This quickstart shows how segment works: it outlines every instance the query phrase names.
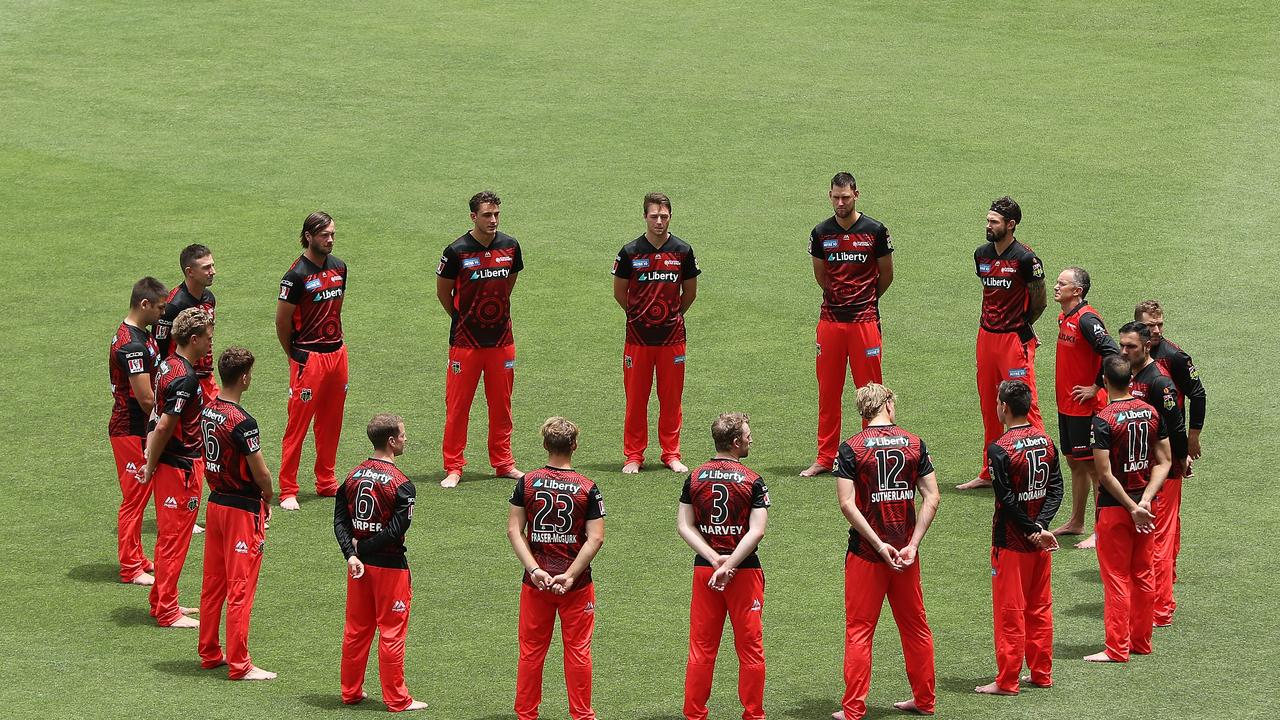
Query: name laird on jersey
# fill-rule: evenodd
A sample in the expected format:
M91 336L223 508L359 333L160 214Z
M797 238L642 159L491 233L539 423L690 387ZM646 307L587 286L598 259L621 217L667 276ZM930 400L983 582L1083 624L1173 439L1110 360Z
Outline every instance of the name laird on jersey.
M698 480L721 480L739 483L746 479L744 476L737 472L714 469L707 469L699 473Z
M698 527L700 533L704 535L729 536L741 535L745 533L745 527L738 525L707 525L699 524Z
M983 277L981 282L984 286L996 288L1003 288L1007 289L1012 288L1013 284L1012 280L1007 278Z
M531 532L530 538L533 542L546 543L569 544L576 544L578 541L577 535L569 533L543 532Z
M905 490L888 490L878 491L871 494L871 501L876 502L909 501L914 500L914 489L907 489Z

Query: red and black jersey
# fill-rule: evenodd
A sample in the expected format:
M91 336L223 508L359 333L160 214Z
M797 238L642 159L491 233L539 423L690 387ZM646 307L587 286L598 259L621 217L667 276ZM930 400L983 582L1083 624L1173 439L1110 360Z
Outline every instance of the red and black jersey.
M160 363L154 378L154 388L155 402L150 429L154 429L156 420L162 415L174 415L177 422L173 433L160 458L160 462L185 470L191 470L202 451L203 441L200 418L204 403L202 389L193 366L181 355L173 354Z
M503 347L514 344L510 311L510 297L519 272L525 269L518 240L499 231L488 246L483 245L468 232L445 248L436 274L440 277L453 280L453 310L450 331L450 346L466 348Z
M156 342L145 330L122 322L111 341L109 356L109 376L113 402L109 423L109 436L145 436L147 432L147 418L134 395L130 381L131 376L143 374L150 376L154 373L159 356Z
M655 346L678 345L686 341L684 318L680 311L682 282L698 277L701 272L691 246L676 235L670 235L660 248L655 248L644 234L622 248L615 259L612 275L628 280L626 342L630 344Z
M992 546L1020 552L1035 552L1039 549L1028 539L1028 535L1048 528L1060 506L1063 494L1063 483L1057 448L1045 433L1029 424L1011 428L987 448L987 456L992 475L995 504L992 531Z
M853 481L857 507L881 540L899 549L908 545L915 527L915 497L917 481L935 471L924 443L919 437L894 425L870 426L841 444L832 473ZM854 528L850 528L848 551L870 562L883 562L875 548L868 545Z
M1152 464L1159 441L1167 436L1166 428L1155 408L1140 399L1131 398L1111 402L1094 417L1091 438L1091 448L1109 451L1111 472L1133 500L1140 501L1143 491L1150 481ZM1119 506L1123 504L1103 486L1097 500L1098 507Z
M990 332L999 333L1016 332L1024 342L1031 340L1034 335L1028 316L1030 305L1029 284L1044 279L1044 270L1041 261L1029 247L1015 239L1003 254L997 254L994 242L988 242L978 247L974 253L976 272L984 288L981 311L981 327Z
M339 487L335 498L334 517L335 535L346 559L356 555L363 563L385 568L408 569L406 555L405 536L411 524L416 498L415 485L391 462L370 457L357 466Z
M1163 339L1151 349L1151 355L1161 372L1172 379L1179 393L1179 405L1189 398L1189 408L1184 407L1190 429L1198 430L1203 428L1205 417L1206 393L1197 368L1188 354L1167 338Z
M1106 404L1105 391L1100 389L1091 402L1081 404L1072 397L1071 392L1075 386L1102 385L1101 366L1103 357L1120 354L1118 343L1108 335L1102 320L1095 310L1086 303L1082 302L1069 312L1058 314L1059 332L1056 351L1056 391L1058 411L1065 415L1084 417L1093 415Z
M204 440L205 470L212 501L215 495L228 495L260 502L262 498L261 491L254 480L248 464L248 456L260 452L260 436L257 422L239 404L217 397L202 409L201 420ZM245 509L256 510L257 504Z
M834 216L823 221L811 231L809 254L824 261L827 283L823 290L823 300L820 316L822 320L838 322L875 322L879 321L878 302L879 259L894 252L890 233L884 225L864 214L860 214L848 230L841 227Z
M684 482L679 502L692 506L696 527L706 541L719 555L730 555L748 532L751 512L755 509L771 507L768 490L760 476L739 462L723 459L713 459L694 469ZM746 568L760 568L760 560L754 552L737 567ZM709 562L700 555L695 555L695 565L711 566Z
M568 570L585 544L587 521L605 517L605 511L601 494L594 482L575 471L547 466L527 473L516 483L509 501L511 505L524 508L527 514L526 534L533 556L540 567L553 576L561 574ZM576 587L592 582L591 570L589 566L576 581ZM527 572L523 582L532 585Z
M207 287L200 298L193 297L184 281L172 289L167 297L165 310L161 319L156 322L154 331L160 357L167 357L172 354L175 348L171 336L173 323L179 313L189 308L196 307L206 311L211 318L215 317L216 298ZM193 364L198 377L208 377L213 374L214 364L212 346L209 352Z
M329 353L337 351L343 344L341 313L348 274L347 265L333 255L326 256L323 268L319 267L304 254L298 258L281 280L279 299L296 306L293 312L293 332L291 338L292 353L296 361L303 362L309 352Z
M1183 413L1178 401L1178 391L1172 379L1160 371L1157 363L1153 361L1133 374L1130 384L1130 394L1156 408L1170 440L1172 459L1172 464L1167 478L1182 478L1185 472L1184 461L1188 453L1188 442Z

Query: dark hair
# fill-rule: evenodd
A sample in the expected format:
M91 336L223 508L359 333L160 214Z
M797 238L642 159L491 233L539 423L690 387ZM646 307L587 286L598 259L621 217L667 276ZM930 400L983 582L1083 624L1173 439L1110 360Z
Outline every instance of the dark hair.
M1158 300L1151 299L1142 301L1135 306L1134 321L1140 321L1144 315L1163 317L1164 313L1162 306Z
M180 268L185 274L185 270L193 265L195 261L211 255L211 250L206 246L202 244L190 244L180 252Z
M1019 204L1007 195L994 200L989 210L996 212L1008 220L1012 220L1016 223L1020 224L1022 217L1022 213Z
M716 451L727 451L731 449L735 440L743 439L744 428L749 422L749 417L746 413L733 412L721 414L712 424L710 429Z
M1072 283L1081 288L1081 299L1086 298L1091 286L1090 276L1086 270L1078 266L1072 266L1064 269L1072 273Z
M1114 355L1104 358L1102 366L1105 381L1110 388L1117 389L1127 388L1131 379L1132 374L1130 362L1120 355Z
M1008 380L1001 383L998 390L998 397L1001 403L1005 403L1016 417L1024 417L1029 413L1032 405L1032 394L1028 385L1020 380Z
M167 297L167 289L157 278L146 276L137 281L132 288L130 303L130 308L139 308L144 300L150 301L154 304Z
M481 204L493 204L499 206L501 205L501 199L493 191L485 190L474 194L469 201L469 206L470 212L478 212Z
M255 359L251 351L246 348L237 346L228 346L220 355L218 361L218 373L224 386L237 382L241 377L252 369Z
M845 171L841 171L834 175L831 181L831 187L849 187L855 190L857 189L856 180L854 176L850 173Z
M1134 321L1125 324L1119 330L1118 334L1124 334L1135 333L1140 336L1144 344L1150 341L1151 337L1150 327L1146 324L1141 322Z
M658 205L666 208L670 213L672 210L671 202L668 196L660 192L652 192L645 195L644 200L643 211L647 216L649 205Z
M333 222L333 218L326 212L317 210L309 215L304 221L300 235L300 241L303 248L308 248L309 244L307 238L307 234L315 234L322 230Z
M385 449L390 439L398 435L403 421L400 416L388 413L379 413L372 418L367 427L367 436L375 448L379 450Z

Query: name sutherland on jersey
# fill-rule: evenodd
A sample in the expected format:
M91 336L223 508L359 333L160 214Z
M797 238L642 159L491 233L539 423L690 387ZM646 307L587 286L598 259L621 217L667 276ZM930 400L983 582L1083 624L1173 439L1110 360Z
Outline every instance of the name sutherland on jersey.
M888 490L875 492L871 494L871 502L884 502L910 500L914 500L914 489L906 490Z

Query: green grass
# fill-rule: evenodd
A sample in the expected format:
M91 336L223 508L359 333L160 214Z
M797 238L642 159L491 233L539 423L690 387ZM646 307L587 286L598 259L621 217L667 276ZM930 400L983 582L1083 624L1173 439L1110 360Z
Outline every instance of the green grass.
M239 685L197 670L194 634L153 628L141 590L113 584L115 487L107 438L106 340L124 313L129 284L145 273L176 282L178 249L195 240L213 246L219 268L217 345L247 344L261 359L246 405L260 419L272 468L284 422L286 371L272 328L277 281L294 257L300 220L318 206L337 216L339 254L352 268L345 322L351 353L351 390L339 465L348 469L364 456L363 422L377 410L404 414L411 440L401 467L419 482L419 513L409 538L416 594L407 659L409 685L438 718L507 718L513 697L519 568L503 538L508 483L484 478L483 404L473 414L470 475L456 493L437 489L448 321L434 301L432 274L441 248L467 228L465 198L487 186L504 196L503 229L521 239L527 263L513 305L519 361L514 402L517 458L524 468L540 463L536 426L549 414L567 414L583 427L578 466L600 483L609 509L608 540L597 562L596 707L602 717L652 720L679 716L692 555L673 531L679 479L665 472L620 476L622 315L610 298L609 264L618 247L642 231L639 198L662 188L675 200L674 231L694 244L705 272L691 316L684 444L690 462L710 455L708 422L723 409L751 412L757 443L750 462L768 478L775 505L762 553L768 580L765 638L770 716L824 719L841 693L841 566L845 529L830 481L794 478L813 457L813 335L819 297L804 249L810 227L828 214L825 181L839 168L858 174L862 209L892 228L898 279L883 304L887 382L902 394L901 422L927 439L945 487L941 512L922 550L926 604L937 641L939 714L948 717L1267 717L1277 658L1276 539L1274 354L1280 335L1266 310L1276 294L1280 91L1280 15L1270 3L942 3L894 4L418 3L115 3L0 0L0 191L3 208L0 333L0 519L1 715L16 717L334 716L344 583L326 502L311 499L271 527L250 640L256 663L282 674L274 684ZM1024 205L1022 231L1050 269L1081 263L1094 275L1093 301L1114 328L1137 300L1155 295L1169 308L1168 333L1196 356L1211 395L1205 457L1186 486L1178 625L1157 635L1156 654L1122 667L1088 667L1077 658L1101 645L1101 591L1092 554L1066 550L1055 556L1056 688L1011 699L974 697L968 690L994 672L987 558L991 496L951 490L977 469L981 433L972 378L978 295L970 258L989 200L1009 192ZM871 717L908 692L888 616L877 639ZM736 716L733 649L726 641L711 708L718 717ZM556 648L546 671L545 716L567 717ZM198 596L202 539L194 540L181 591L188 605ZM1040 390L1052 418L1052 342L1040 350ZM1039 334L1054 337L1051 307Z

